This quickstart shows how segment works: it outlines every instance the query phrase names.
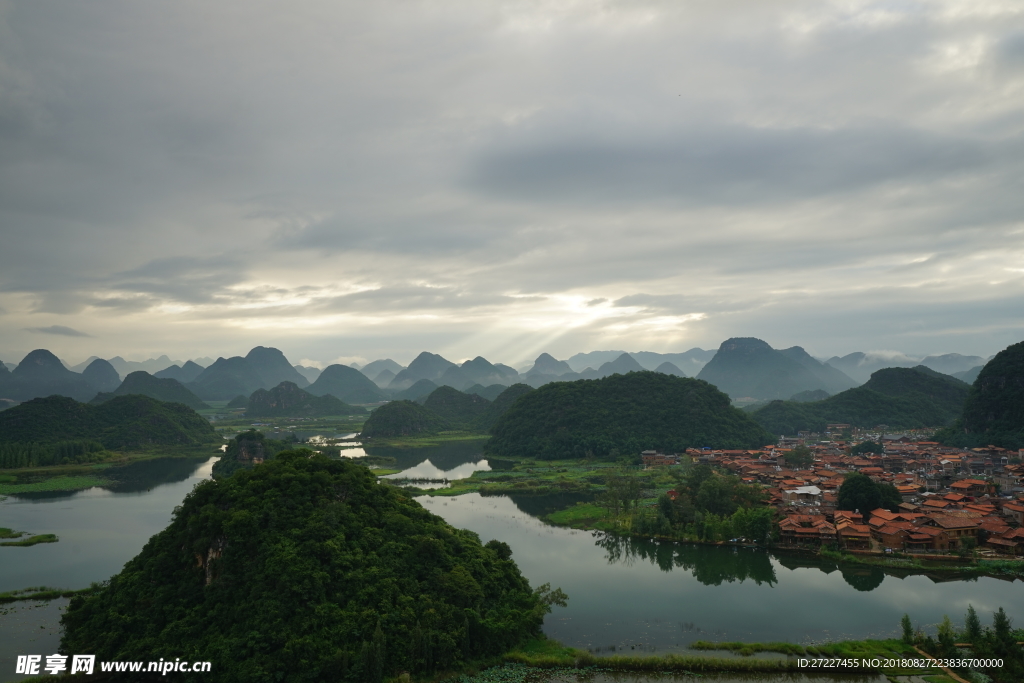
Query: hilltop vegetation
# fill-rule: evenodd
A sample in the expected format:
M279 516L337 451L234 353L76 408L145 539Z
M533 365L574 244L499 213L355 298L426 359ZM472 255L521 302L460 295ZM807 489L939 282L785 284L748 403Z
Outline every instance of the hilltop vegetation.
M185 405L174 403L164 403L145 396L130 395L117 397L99 405L84 404L63 396L33 399L0 413L0 443L51 444L63 441L90 440L100 442L106 449L129 450L154 445L194 445L216 442L220 438L207 420Z
M183 404L195 410L206 410L209 406L175 379L167 378L158 378L144 371L137 371L129 374L113 392L97 394L90 403L95 404L105 403L115 397L133 394L147 396L158 401Z
M491 402L476 394L467 394L448 386L441 386L432 392L423 403L423 407L439 416L455 429L470 430L487 409Z
M409 400L396 400L377 408L363 426L362 435L366 437L398 437L436 434L442 431L464 431L486 433L520 396L532 390L528 385L516 384L503 390L492 402L478 394L461 392L447 385L435 388L424 400L423 405Z
M990 444L1011 449L1024 448L1024 342L1019 342L1001 351L981 369L966 398L962 416L950 429L944 430L935 436L944 443L964 447L976 447Z
M269 390L261 389L256 391L249 397L245 413L249 417L311 417L331 415L349 415L366 413L363 408L349 405L331 395L316 396L300 388L291 382L286 381Z
M512 560L508 545L494 540L483 545L474 533L455 529L395 488L378 484L373 474L360 464L310 455L310 451L286 451L257 468L236 472L231 478L201 482L175 511L171 523L97 593L73 598L62 620L62 651L94 653L103 660L203 659L211 661L219 681L345 681L375 683L404 671L420 677L459 666L471 659L498 655L537 635L551 604L565 604L565 595L542 586L534 592Z
M374 410L364 424L361 433L362 438L387 437L398 437L433 434L450 429L452 425L432 411L412 401L398 400L389 402Z
M645 371L611 376L603 379L550 383L523 395L498 419L492 430L493 438L485 445L485 452L501 457L550 459L593 455L601 458L614 451L632 454L648 449L676 452L689 447L758 448L773 441L773 437L741 411L731 406L729 397L704 381Z
M960 415L969 387L955 378L943 375L923 366L912 368L886 368L875 372L866 384L820 401L809 402L789 401L774 401L752 413L753 418L774 434L794 434L800 430L821 431L830 423L847 423L860 428L870 428L883 423L893 429L913 429L948 425Z

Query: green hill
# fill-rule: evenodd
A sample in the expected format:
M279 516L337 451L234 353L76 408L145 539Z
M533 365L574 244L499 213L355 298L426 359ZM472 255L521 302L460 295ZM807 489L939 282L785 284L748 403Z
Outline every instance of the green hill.
M386 400L387 396L375 383L359 371L349 366L334 364L325 368L315 381L306 389L309 393L319 396L330 394L348 403L373 403Z
M154 445L193 445L217 442L220 438L207 420L188 407L178 403L165 403L140 395L118 396L100 405L83 404L63 396L53 396L31 400L0 413L0 442L47 443L75 440L96 440L108 449L127 450Z
M741 411L732 407L728 396L706 382L648 371L609 376L602 379L550 383L520 396L492 428L493 438L485 445L484 452L502 457L535 457L545 459L585 456L589 452L602 458L615 450L624 455L637 455L648 448L678 453L688 447L757 448L774 441L774 437Z
M515 401L520 397L534 390L528 384L518 383L504 389L491 403L480 417L476 420L475 427L481 432L489 432L497 422L500 417L505 414Z
M935 436L944 443L964 447L974 447L990 445L1013 449L1024 448L1024 342L1019 342L999 352L980 371L968 393L961 418L950 429L942 431Z
M450 386L441 386L433 391L426 399L423 404L424 408L436 414L455 429L472 429L475 423L487 410L491 402L476 394L470 394L464 393Z
M246 409L246 417L307 417L364 414L364 408L349 405L331 395L316 396L300 388L293 383L285 381L270 390L260 389L250 395Z
M383 437L395 437L433 434L452 429L452 425L432 411L412 401L404 400L396 400L385 404L374 410L364 424L361 433L362 438Z
M508 546L495 540L483 546L475 533L455 529L392 486L380 485L370 470L356 463L308 456L308 451L287 451L261 466L236 472L231 478L201 482L176 510L169 524L95 594L73 598L63 617L61 651L93 653L101 660L203 659L211 661L216 680L225 683L260 681L342 681L376 683L406 671L419 680L432 680L433 674L456 669L468 660L494 657L538 634L551 603L565 604L561 591L533 590L510 557Z
M167 378L158 378L144 371L137 371L129 374L113 392L99 394L89 403L98 404L106 402L117 396L134 394L146 396L162 402L179 403L186 405L194 410L202 410L210 407L175 379Z
M860 428L870 428L882 423L895 430L947 426L960 415L969 387L960 381L922 366L912 368L887 368L874 372L866 384L816 402L774 401L752 413L753 418L774 434L794 434L800 430L821 431L830 423L847 423Z

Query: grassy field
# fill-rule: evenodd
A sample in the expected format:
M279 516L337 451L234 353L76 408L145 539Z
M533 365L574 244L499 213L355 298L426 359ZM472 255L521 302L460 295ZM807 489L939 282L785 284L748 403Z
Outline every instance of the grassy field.
M469 442L478 441L482 443L490 439L489 435L470 432L443 432L437 435L410 437L400 437L388 438L380 437L363 440L364 446L379 446L395 448L412 448L436 446L454 442Z
M90 476L57 476L29 483L0 484L0 494L12 494L57 491L71 491L100 486L109 483L109 480L94 475Z

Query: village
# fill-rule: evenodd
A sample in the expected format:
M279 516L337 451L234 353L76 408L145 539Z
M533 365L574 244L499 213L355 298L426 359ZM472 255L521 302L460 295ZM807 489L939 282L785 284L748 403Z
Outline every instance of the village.
M812 434L796 438L782 438L779 443L757 451L733 450L687 449L685 455L668 455L646 450L641 456L645 467L669 466L685 460L713 466L740 477L744 483L762 485L768 493L768 504L777 511L780 547L825 548L853 552L934 554L939 555L1022 556L1024 550L1024 452L994 447L958 449L906 435L876 438L883 446L881 453L850 454L858 440L817 441ZM894 485L902 500L897 509L837 510L839 488L849 473L861 473L876 482ZM787 455L802 445L811 451L812 461L798 466L787 463ZM848 425L829 425L838 430L849 436Z

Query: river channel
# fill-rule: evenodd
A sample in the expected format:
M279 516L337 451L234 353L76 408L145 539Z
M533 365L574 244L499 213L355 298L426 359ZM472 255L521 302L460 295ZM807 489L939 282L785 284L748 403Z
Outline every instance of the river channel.
M754 549L685 545L626 539L549 526L536 516L571 501L532 497L487 497L471 494L455 497L417 497L421 504L453 525L475 531L484 542L496 537L510 545L514 559L533 586L549 583L569 594L569 607L556 609L545 621L544 632L565 644L599 653L681 652L694 640L790 641L807 644L832 640L893 636L904 612L922 626L937 624L946 613L958 623L972 603L987 624L996 608L1003 606L1017 625L1024 621L1024 584L988 578L938 583L924 576L894 577L872 568L842 568L807 557L776 555ZM108 578L139 552L148 539L167 525L174 509L198 481L209 477L214 459L183 464L140 464L135 484L115 490L99 488L63 495L10 496L0 502L0 526L37 533L57 533L60 542L29 547L0 547L0 592L42 585L76 589ZM54 652L59 640L58 615L67 600L46 604L22 603L0 606L0 682L14 679L13 657L17 654ZM439 472L485 467L478 445L457 444L454 448L403 449L398 467L413 475L423 471L426 460Z

